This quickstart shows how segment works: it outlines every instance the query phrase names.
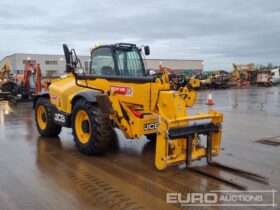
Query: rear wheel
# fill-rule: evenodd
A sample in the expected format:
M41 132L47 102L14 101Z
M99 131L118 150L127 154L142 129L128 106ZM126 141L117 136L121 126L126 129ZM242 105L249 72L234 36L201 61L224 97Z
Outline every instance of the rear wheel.
M72 120L72 124L74 139L79 149L83 154L90 155L96 155L104 152L108 147L112 139L113 135L113 129L110 120L109 115L102 113L99 107L96 105L91 104L82 99L76 102L73 109Z
M50 102L49 99L45 98L40 98L36 101L35 108L35 115L36 125L39 132L41 136L50 137L55 137L59 135L62 127L53 123L49 106L50 106Z

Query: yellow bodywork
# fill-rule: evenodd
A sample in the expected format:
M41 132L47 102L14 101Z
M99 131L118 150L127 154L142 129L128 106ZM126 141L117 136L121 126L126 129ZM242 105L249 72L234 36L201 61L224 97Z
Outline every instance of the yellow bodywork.
M114 112L110 114L110 117L121 130L127 138L138 139L147 134L157 133L155 165L159 169L164 169L169 165L178 164L186 161L186 139L176 139L171 141L168 136L169 129L188 125L192 122L196 122L200 120L209 120L214 124L219 126L222 122L223 116L220 112L211 111L193 116L188 115L186 107L191 107L194 103L196 96L196 91L190 90L186 87L182 88L178 91L170 90L168 75L167 70L161 77L156 79L155 82L144 83L140 83L113 81L106 79L87 80L88 86L101 89L106 93L110 92L108 97ZM68 74L66 78L60 80L52 83L49 88L51 103L55 105L59 111L66 113L71 114L73 105L72 101L77 93L85 91L95 91L85 88L76 85L74 75ZM217 133L212 132L212 156L219 155L221 140L221 128ZM206 156L206 149L196 145L196 136L193 136L192 161ZM87 85L84 80L78 80L79 84ZM137 116L135 112L140 113L141 117ZM123 89L126 94L121 94ZM87 116L81 116L81 119ZM86 137L83 139L86 141Z
M5 64L0 71L0 81L6 81L8 79L9 75L10 68L8 64Z

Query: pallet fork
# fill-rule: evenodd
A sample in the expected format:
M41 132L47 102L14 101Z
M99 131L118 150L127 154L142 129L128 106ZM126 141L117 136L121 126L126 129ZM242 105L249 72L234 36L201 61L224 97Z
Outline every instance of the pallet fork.
M258 182L265 184L268 184L268 178L259 174L233 167L214 161L213 162L212 155L212 143L211 134L212 130L207 133L207 149L206 147L207 153L207 157L206 155L208 165L218 168L224 169L227 171L233 172L238 174L238 175L246 177ZM206 170L203 170L198 167L194 166L192 166L191 156L192 154L191 150L192 146L192 136L190 135L188 136L187 137L187 152L186 150L187 156L186 163L187 169L193 172L198 173L228 184L234 187L238 188L242 190L246 190L247 186L241 184L234 181L233 180L224 178L225 177L218 176L212 173L207 172Z

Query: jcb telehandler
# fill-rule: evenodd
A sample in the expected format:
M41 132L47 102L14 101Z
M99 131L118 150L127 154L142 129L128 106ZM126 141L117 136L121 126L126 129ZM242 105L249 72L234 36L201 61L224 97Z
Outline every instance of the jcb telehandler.
M212 161L212 156L218 155L220 151L223 114L210 109L208 113L203 113L193 116L188 115L186 108L193 105L196 95L196 91L190 91L187 87L181 88L177 91L170 90L167 70L159 77L147 74L141 53L143 50L147 56L151 52L148 46L140 48L133 44L120 43L121 44L99 46L91 50L91 60L89 72L78 73L76 69L81 64L74 50L70 51L67 45L63 45L66 61L66 70L67 74L64 78L52 83L49 87L49 92L44 92L37 95L34 101L36 123L39 132L42 136L53 137L59 135L62 127L72 127L75 142L80 151L87 155L95 155L104 152L112 139L114 126L120 129L128 139L139 139L144 135L156 141L155 165L159 169L164 169L169 166L186 162L188 168L200 173L206 174L214 178L214 175L191 166L192 161L207 157L208 163L217 166L226 167L231 170L235 170ZM202 146L199 142L199 135L205 135L207 140L206 146ZM215 178L242 188L242 186L220 177Z

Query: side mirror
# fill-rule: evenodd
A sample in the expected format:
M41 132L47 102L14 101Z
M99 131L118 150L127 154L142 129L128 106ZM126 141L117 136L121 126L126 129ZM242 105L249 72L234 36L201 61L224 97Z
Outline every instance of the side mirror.
M70 64L70 52L68 46L65 44L63 44L64 55L65 55L66 64Z
M63 44L63 48L66 62L66 72L68 72L68 73L72 72L71 59L71 54L67 45L65 44Z
M145 55L150 55L150 50L149 46L144 46L144 49Z

